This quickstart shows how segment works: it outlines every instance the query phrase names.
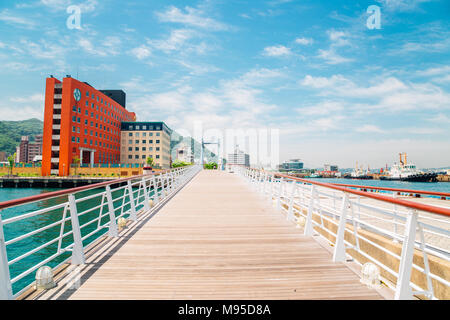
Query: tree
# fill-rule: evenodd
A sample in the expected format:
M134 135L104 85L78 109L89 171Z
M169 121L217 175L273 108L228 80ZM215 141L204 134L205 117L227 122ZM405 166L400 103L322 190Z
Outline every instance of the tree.
M154 165L154 161L152 157L148 157L146 160L147 165L151 167L155 166Z
M175 160L172 164L172 168L175 168L187 166L191 165L191 163L184 162L179 160Z
M213 170L217 169L218 166L217 163L213 162L210 162L204 165L205 170L206 169Z
M16 153L13 153L15 154L9 156L7 160L8 160L9 175L13 175L12 174L13 169L16 156Z
M76 155L75 155L72 160L72 161L75 166L75 175L77 175L77 169L80 163L80 158Z

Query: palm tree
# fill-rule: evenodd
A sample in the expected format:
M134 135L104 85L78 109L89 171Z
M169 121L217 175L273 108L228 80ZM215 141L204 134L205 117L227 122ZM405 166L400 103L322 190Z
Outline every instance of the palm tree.
M78 156L74 156L73 159L73 163L75 166L75 175L77 175L77 169L80 162L80 158Z
M9 156L7 160L8 160L9 175L13 175L12 174L13 169L16 156L16 153L14 153L14 155Z

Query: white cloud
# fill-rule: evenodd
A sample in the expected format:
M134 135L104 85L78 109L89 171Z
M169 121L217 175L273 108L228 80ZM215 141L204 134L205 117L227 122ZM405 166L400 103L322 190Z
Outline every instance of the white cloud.
M315 77L308 75L299 83L303 86L310 87L318 90L318 95L330 97L345 98L363 99L366 104L366 109L373 111L388 111L392 112L408 110L421 110L425 109L446 110L450 109L450 95L437 86L429 84L405 83L396 78L392 77L378 80L375 84L365 87L359 85L341 75L334 75L328 78L324 77Z
M25 103L36 102L41 103L43 104L45 100L45 96L43 94L37 93L27 97L14 97L10 98L10 101L16 103Z
M350 45L350 42L348 33L341 31L332 30L328 30L327 32L329 37L332 42L332 46L337 47Z
M148 43L155 48L163 51L169 53L169 52L179 50L189 42L187 41L191 39L198 34L192 30L186 29L177 29L171 31L170 35L167 39L161 40L149 40Z
M185 13L181 10L174 6L170 6L166 11L156 13L159 19L164 22L179 23L208 30L218 31L230 29L228 26L209 17L204 17L205 13L201 10L190 7L189 6L185 7Z
M350 62L354 60L354 59L347 58L343 57L336 53L333 49L327 50L319 49L319 53L318 57L323 59L329 64L337 64Z
M297 113L302 116L328 115L332 115L345 109L345 105L343 103L334 101L324 101L322 102L314 105L302 107L296 109Z
M121 40L117 37L111 36L106 38L101 43L101 45L93 45L90 39L84 38L80 38L78 42L79 46L85 51L90 54L104 57L111 55L118 55L120 51Z
M184 67L190 70L190 74L195 75L199 75L206 74L219 71L220 69L214 66L208 65L201 65L193 64L189 62L182 60L178 60L177 62Z
M131 50L130 53L137 58L137 59L142 60L150 56L151 55L151 51L147 46L143 45L139 46L141 47L137 47Z
M358 132L365 133L385 133L385 131L381 129L377 126L373 125L364 125L364 126L356 128L355 130Z
M383 5L383 9L385 9L389 11L397 11L401 12L406 11L413 11L417 9L421 3L429 2L433 0L375 0L377 1Z
M295 41L295 43L303 45L309 45L313 43L313 39L309 38L297 38Z
M51 9L52 10L58 10L60 11L65 10L71 5L76 5L80 7L81 11L81 13L88 13L93 12L97 9L98 5L99 4L97 0L87 0L83 2L68 0L40 0L40 4L45 6Z
M4 9L4 10L0 12L0 21L2 21L6 23L27 28L31 28L35 27L35 23L31 20L24 17L22 17L14 13L7 9Z
M263 54L267 56L279 57L280 56L287 56L292 54L291 50L288 48L284 46L280 45L276 46L265 47Z

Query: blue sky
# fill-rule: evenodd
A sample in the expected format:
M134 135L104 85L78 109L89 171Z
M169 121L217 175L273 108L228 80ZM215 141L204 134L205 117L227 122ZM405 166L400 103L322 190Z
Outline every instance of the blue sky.
M441 0L381 0L359 1L278 0L256 1L232 0L181 1L55 0L1 1L0 8L0 111L0 120L17 120L35 117L42 119L45 78L51 74L59 78L69 74L100 89L122 88L127 94L127 108L137 113L139 120L163 120L172 128L192 128L194 121L201 120L204 128L275 128L280 130L280 159L301 158L307 167L319 167L326 163L335 163L342 167L352 167L356 162L376 168L396 161L398 152L408 152L409 158L420 167L450 166L450 1ZM66 28L66 21L69 16L66 10L71 4L81 7L81 30ZM381 29L368 29L366 24L370 4L381 7Z

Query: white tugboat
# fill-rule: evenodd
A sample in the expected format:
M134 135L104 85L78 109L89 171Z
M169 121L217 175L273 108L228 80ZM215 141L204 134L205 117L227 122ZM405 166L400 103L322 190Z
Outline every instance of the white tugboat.
M358 164L358 162L356 162L356 166L354 170L351 173L350 178L355 179L373 179L373 176L369 175L370 171L369 167L365 172L362 167L362 165L359 169Z
M423 172L417 169L415 165L407 162L407 153L400 153L400 160L399 164L395 163L394 164L389 171L387 176L380 176L380 180L392 180L403 181L426 182L436 182L437 174L432 172L428 173Z

